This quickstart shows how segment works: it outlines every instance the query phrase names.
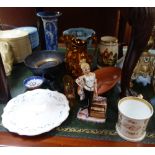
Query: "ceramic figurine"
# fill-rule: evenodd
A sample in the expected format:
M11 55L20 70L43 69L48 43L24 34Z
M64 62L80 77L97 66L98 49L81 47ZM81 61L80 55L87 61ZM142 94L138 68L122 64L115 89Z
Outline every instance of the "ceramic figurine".
M13 64L14 59L13 54L11 50L10 45L6 42L2 42L1 40L0 45L0 52L4 66L5 72L8 77L10 75L12 70Z
M96 74L90 71L90 67L88 63L87 64L85 59L82 59L80 62L81 70L82 68L83 75L82 75L76 79L76 83L78 84L78 89L77 91L81 101L82 105L77 114L77 118L86 121L101 123L104 123L106 119L107 100L105 97L98 96L97 87L97 81Z
M151 59L151 55L147 52L143 52L135 68L133 72L134 76L142 75L142 76L146 77L147 75L152 76L153 75L153 71L154 67L152 65Z
M135 68L134 69L132 76L132 79L136 79L136 82L141 83L145 86L146 86L146 85L151 83L151 77L153 76L153 72L154 68L152 64L152 60L151 62L152 57L151 54L150 54L147 52L143 52Z
M99 123L104 123L106 120L107 103L107 98L105 97L97 96L99 97L94 98L92 103L90 107L89 116L88 113L88 109L84 109L80 108L77 114L77 118L84 121Z
M88 63L87 64L85 59L82 59L80 62L81 70L82 68L83 75L79 77L76 80L77 85L78 83L78 90L77 90L79 97L80 95L80 100L82 101L83 105L82 109L84 109L88 108L88 116L89 114L90 109L93 99L93 97L97 97L98 96L97 93L97 81L95 73L94 73L90 71L90 67Z
M94 99L90 109L90 117L93 117L97 119L100 119L104 122L106 118L107 103L107 99L108 98L99 96L95 98Z
M142 76L138 76L138 78L136 80L137 83L142 83L143 86L148 86L146 85L151 84L151 77L147 75L146 77Z
M75 103L75 95L74 82L73 78L69 75L64 75L63 80L64 89L64 93L67 98L69 101L69 103L70 107L74 107Z

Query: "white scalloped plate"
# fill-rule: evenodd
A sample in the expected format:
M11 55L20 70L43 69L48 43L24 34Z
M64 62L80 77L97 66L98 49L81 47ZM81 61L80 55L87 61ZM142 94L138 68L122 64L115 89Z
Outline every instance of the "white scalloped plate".
M9 130L11 132L18 133L16 134L23 135L32 136L41 134L45 132L47 132L58 126L64 121L65 121L69 114L69 103L65 95L62 94L56 91L51 91L47 89L35 89L35 90L25 92L25 93L21 94L14 98L9 101L3 111L2 118L2 122L3 126Z

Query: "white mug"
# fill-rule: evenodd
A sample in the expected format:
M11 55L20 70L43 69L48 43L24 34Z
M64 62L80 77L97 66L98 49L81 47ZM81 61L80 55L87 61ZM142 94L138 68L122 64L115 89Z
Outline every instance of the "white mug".
M125 97L121 99L118 103L118 108L119 112L118 117L118 121L116 125L116 130L119 136L126 140L134 142L140 141L144 139L145 138L147 125L149 121L149 120L153 114L153 108L151 104L145 100L138 97L128 96L130 97Z

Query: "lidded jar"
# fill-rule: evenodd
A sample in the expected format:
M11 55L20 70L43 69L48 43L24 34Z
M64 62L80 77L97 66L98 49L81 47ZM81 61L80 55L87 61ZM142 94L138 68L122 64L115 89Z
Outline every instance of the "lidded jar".
M99 51L98 55L97 64L100 69L100 67L109 66L115 66L116 63L118 58L118 39L116 37L112 36L105 36L101 37L101 39L99 45Z

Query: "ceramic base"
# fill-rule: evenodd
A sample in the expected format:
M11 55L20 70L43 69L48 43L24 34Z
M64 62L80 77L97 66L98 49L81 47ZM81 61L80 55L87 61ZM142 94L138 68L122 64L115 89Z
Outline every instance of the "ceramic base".
M119 130L117 124L116 125L116 130L119 136L125 140L132 142L137 142L141 141L145 138L146 134L146 131L141 137L132 139L133 138L129 138L123 135Z
M77 118L81 120L86 121L99 123L103 123L107 120L104 118L97 118L88 116L88 109L83 109L82 111L80 108L77 114Z

